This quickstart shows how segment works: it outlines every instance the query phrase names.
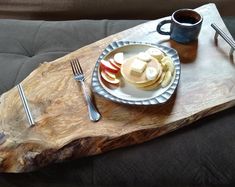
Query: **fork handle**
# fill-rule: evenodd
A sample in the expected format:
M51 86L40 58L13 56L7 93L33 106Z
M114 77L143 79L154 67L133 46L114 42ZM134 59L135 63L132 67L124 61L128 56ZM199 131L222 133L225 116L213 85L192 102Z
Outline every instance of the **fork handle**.
M90 120L95 122L99 120L101 117L100 113L98 112L96 108L92 102L91 97L87 94L86 89L85 83L82 80L82 86L85 97L85 99L87 103L88 111Z

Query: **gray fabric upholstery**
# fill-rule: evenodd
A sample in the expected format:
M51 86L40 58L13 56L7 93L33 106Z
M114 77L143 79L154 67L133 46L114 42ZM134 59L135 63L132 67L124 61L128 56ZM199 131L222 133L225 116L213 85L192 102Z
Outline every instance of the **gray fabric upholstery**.
M118 20L114 21L110 20L102 20L98 21L90 20L52 22L42 21L30 21L8 20L0 20L0 43L1 41L0 50L0 94L8 90L22 80L34 69L41 63L45 61L50 61L62 56L83 46L125 29L144 22L144 20ZM233 36L235 36L235 19L232 17L226 17L225 22L230 29Z
M235 16L229 16L227 17L223 17L223 20L231 34L234 39L235 37Z
M50 20L92 19L155 19L166 16L170 15L176 10L180 8L195 8L208 3L215 3L222 16L234 16L234 0L166 0L105 0L39 0L0 0L0 18L20 19L33 20L37 19Z
M41 63L45 61L50 61L62 56L83 46L96 41L116 32L123 30L143 22L143 20L139 20L127 21L123 20L115 21L104 20L98 21L87 20L58 22L34 21L4 20L0 20L0 43L1 41L0 50L0 94L8 90L22 80L34 69Z

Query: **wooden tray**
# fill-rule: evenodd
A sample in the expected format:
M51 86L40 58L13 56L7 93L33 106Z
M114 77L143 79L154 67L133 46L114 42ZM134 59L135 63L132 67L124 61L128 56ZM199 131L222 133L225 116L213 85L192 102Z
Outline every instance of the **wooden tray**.
M34 127L29 128L27 120L16 87L0 96L0 129L6 136L6 141L0 145L0 172L21 172L33 170L53 162L57 162L72 158L76 158L98 154L117 148L144 142L189 124L203 117L217 112L235 105L235 65L228 55L230 48L221 38L216 47L214 43L214 30L210 27L211 23L215 23L224 31L229 34L214 4L208 4L197 9L205 17L198 41L188 45L182 45L172 41L166 36L159 35L155 30L157 23L162 19L149 22L111 36L80 49L70 54L49 63L43 63L22 82L32 113L36 122ZM120 39L127 40L153 42L160 42L164 45L172 47L178 51L181 62L181 79L176 94L165 104L161 106L133 106L114 103L97 95L94 98L98 108L102 115L102 119L97 124L90 121L87 114L87 110L80 87L73 79L69 60L78 56L87 78L86 84L90 86L91 76L96 61L103 50L109 43Z

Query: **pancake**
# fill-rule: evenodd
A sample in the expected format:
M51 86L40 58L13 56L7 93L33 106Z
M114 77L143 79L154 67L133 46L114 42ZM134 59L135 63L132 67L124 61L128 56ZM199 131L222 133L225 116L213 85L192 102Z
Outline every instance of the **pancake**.
M160 67L159 72L157 76L154 80L149 81L145 83L134 84L135 86L139 88L146 87L147 87L157 82L161 77L163 73L162 68L161 69Z
M147 63L146 67L142 74L140 74L136 73L131 70L131 66L134 61L137 57L136 55L125 60L121 67L121 73L124 79L131 83L136 85L136 84L141 86L141 85L145 86L149 84L153 84L161 75L162 71L162 67L158 60L152 57L150 61L148 62ZM157 69L158 74L155 80L149 80L146 78L146 74L145 71L147 67L153 67Z

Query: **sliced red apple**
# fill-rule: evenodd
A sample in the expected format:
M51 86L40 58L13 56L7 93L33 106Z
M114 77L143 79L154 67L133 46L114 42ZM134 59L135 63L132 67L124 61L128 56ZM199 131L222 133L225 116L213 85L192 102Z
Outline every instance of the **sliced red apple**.
M120 80L119 82L119 79L115 79L117 78L113 79L111 78L103 71L101 71L101 76L103 79L109 83L114 84L119 84Z
M110 72L106 70L104 70L104 74L105 72L110 78L115 79L116 79L116 75L115 74Z
M124 53L122 52L118 52L120 53L116 53L113 58L114 58L114 61L118 64L122 65L124 61Z
M121 65L116 63L114 60L115 59L110 58L112 59L109 59L109 62L115 67L120 70L121 66Z
M104 70L108 71L112 73L118 73L119 69L115 67L108 61L102 59L100 62L101 69Z

